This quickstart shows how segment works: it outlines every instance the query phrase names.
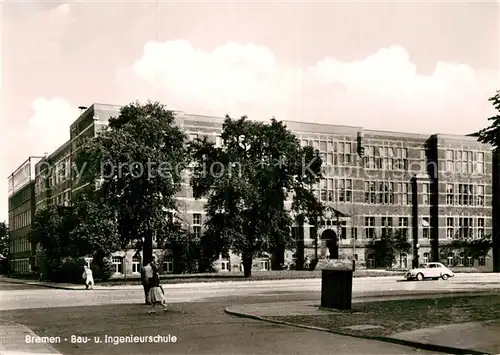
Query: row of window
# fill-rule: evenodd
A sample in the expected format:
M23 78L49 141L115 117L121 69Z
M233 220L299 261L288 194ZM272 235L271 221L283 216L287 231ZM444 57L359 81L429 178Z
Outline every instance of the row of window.
M11 243L9 248L11 253L15 254L18 253L29 251L31 250L31 245L29 241L28 237L18 237L16 238L12 238L10 242Z
M472 206L485 206L485 185L467 184L446 184L446 204L449 205Z
M474 258L470 255L466 256L463 252L456 256L455 253L450 252L447 256L446 262L448 266L470 267L474 267ZM408 267L408 254L402 253L400 260L400 265L403 269ZM422 257L419 259L419 263L424 264L430 262L430 253L423 253ZM373 254L369 254L367 260L367 267L375 267L375 258ZM481 255L478 259L478 266L486 266L486 257Z
M481 217L474 218L470 217L447 217L447 239L464 238L481 238L485 237L485 218ZM476 223L473 223L475 219Z
M9 229L12 230L16 230L31 225L31 211L27 210L9 218Z
M460 173L474 173L483 174L485 171L485 156L484 152L475 152L468 150L447 150L445 159L446 163L446 171Z
M446 235L447 239L466 238L484 238L486 234L485 219L484 217L446 217ZM409 236L409 217L398 217L398 226L393 225L394 218L386 216L381 217L381 227L376 227L376 223L375 217L367 216L364 221L365 237L367 239L372 239L377 238L376 231L381 228L382 236L387 229L397 230L401 230L404 235ZM420 224L423 239L430 239L430 217L423 217Z
M410 183L392 182L385 182L365 181L364 185L365 197L365 203L370 204L388 204L407 205L412 203L412 192Z
M116 274L124 274L124 270L125 266L124 258L119 256L112 257L113 272ZM141 265L141 261L140 257L134 256L132 259L132 274L140 274L142 266ZM173 258L166 258L163 264L163 273L173 273Z
M320 183L315 186L316 187L313 192L317 199L323 202L337 202L348 203L352 202L353 186L352 179L335 179L330 178L326 179L321 179Z
M17 260L12 260L10 266L11 270L12 270L16 273L26 273L31 272L31 267L30 260L28 259L19 259Z

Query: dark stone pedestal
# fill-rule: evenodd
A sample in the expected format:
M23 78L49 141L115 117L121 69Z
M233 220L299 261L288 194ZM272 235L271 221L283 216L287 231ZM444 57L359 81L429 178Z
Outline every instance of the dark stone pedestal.
M352 269L346 268L334 268L322 270L321 301L321 307L333 308L343 310L350 310L352 305L352 287L353 273Z

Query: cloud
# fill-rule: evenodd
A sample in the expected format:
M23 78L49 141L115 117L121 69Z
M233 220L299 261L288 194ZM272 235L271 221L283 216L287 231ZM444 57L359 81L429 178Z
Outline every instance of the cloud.
M382 49L357 61L347 62L329 56L306 68L288 66L278 62L272 51L266 47L253 44L240 44L232 42L215 48L210 52L196 49L187 41L177 40L162 43L152 41L145 44L142 56L133 63L129 72L140 80L141 85L148 84L150 94L176 109L194 113L222 115L229 113L236 116L247 114L252 118L265 119L275 115L278 119L284 119L364 126L368 128L424 132L467 133L484 125L484 118L492 113L487 99L495 90L499 80L498 73L479 73L465 63L437 62L432 75L421 75L405 49L397 45ZM147 92L142 85L142 96Z
M43 98L38 98L33 101L32 106L34 112L33 116L29 119L27 133L28 139L32 142L36 142L31 146L33 154L39 155L45 152L51 153L70 138L70 126L78 116L80 111L65 100L61 98L55 98L51 99Z

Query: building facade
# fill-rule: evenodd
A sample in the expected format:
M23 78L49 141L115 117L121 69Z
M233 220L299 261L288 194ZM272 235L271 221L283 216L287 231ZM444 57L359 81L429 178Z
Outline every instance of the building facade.
M333 252L340 258L356 259L358 267L372 267L377 265L373 255L367 247L371 240L378 238L387 228L404 233L412 244L412 251L399 256L396 267L407 268L416 262L441 261L455 267L472 267L491 271L493 263L491 254L479 260L470 260L468 255L440 254L441 247L458 237L480 238L492 234L492 153L489 146L478 143L475 138L463 136L417 134L368 130L358 127L285 121L286 126L297 136L303 146L307 145L319 150L324 166L323 179L313 188L317 198L328 206L329 212L323 225L317 231L305 221L303 228L306 262L315 256L315 236L318 236L318 256L322 259ZM70 128L70 141L38 164L35 197L37 209L52 204L64 203L82 188L75 167L75 157L84 138L93 136L107 125L110 118L119 114L119 106L95 104L84 110ZM176 122L186 133L190 140L205 136L217 145L222 144L220 136L223 118L195 115L176 111ZM187 178L177 196L178 206L184 227L196 235L202 234L205 217L204 206L206 199L195 200ZM117 277L139 275L141 255L132 250L123 250L112 255ZM242 271L239 255L229 254L220 257L215 266L219 271ZM157 249L155 253L165 272L173 272L173 260L169 254ZM270 259L265 256L254 260L254 270L270 270ZM284 262L291 264L294 259L294 251L285 251ZM51 174L42 174L45 165L51 168ZM363 147L364 154L358 155L358 147ZM63 161L65 168L56 166Z
M42 157L30 157L8 177L8 209L9 229L11 237L8 260L9 260L9 273L20 274L31 273L34 265L34 253L36 249L34 245L30 242L29 235L31 228L31 221L33 220L35 212L35 191L34 187L35 175L35 165Z

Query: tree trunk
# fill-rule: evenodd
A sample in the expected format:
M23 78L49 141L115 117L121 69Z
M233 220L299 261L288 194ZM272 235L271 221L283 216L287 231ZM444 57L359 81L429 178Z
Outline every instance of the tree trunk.
M251 276L252 260L252 255L248 254L244 254L242 258L242 260L244 271L244 277L247 278Z
M271 270L282 270L282 265L284 262L285 247L284 246L277 246L273 249L271 259Z
M147 230L144 236L143 251L143 266L145 266L150 263L153 259L153 231L151 230Z

